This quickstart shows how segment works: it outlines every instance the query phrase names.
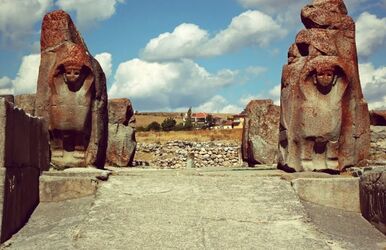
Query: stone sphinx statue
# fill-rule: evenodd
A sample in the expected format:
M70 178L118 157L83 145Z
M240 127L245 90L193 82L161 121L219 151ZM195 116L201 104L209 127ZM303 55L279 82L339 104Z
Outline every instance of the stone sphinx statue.
M41 41L41 62L38 81L36 104L36 114L43 117L48 121L51 141L52 157L52 164L58 168L94 166L102 169L106 156L108 125L106 82L105 76L99 64L90 54L79 33L76 29L69 15L63 11L59 10L48 14L43 18Z
M302 20L306 28L297 35L295 43L290 47L288 54L288 64L283 67L281 91L281 111L279 145L279 158L278 167L290 171L319 171L336 172L363 162L367 158L370 145L370 132L368 107L363 97L359 79L355 39L355 26L353 21L348 15L343 0L315 0L312 4L304 7L301 14Z

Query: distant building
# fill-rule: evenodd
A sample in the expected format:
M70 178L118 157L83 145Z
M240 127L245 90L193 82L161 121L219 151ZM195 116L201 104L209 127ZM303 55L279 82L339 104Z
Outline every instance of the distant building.
M193 113L191 119L192 117L192 123L196 125L206 125L208 121L208 115L210 114L204 113Z
M246 116L244 111L239 114L233 115L232 119L233 121L233 128L238 128L242 129L244 125L245 119Z

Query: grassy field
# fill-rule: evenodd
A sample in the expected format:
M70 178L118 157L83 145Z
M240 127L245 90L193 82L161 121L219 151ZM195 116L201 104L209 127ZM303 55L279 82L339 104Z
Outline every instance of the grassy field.
M175 140L194 141L198 142L209 141L230 141L241 142L242 133L242 129L233 129L231 130L204 130L182 131L160 132L152 132L154 131L146 132L137 132L136 135L137 142L154 143L164 143L171 140Z

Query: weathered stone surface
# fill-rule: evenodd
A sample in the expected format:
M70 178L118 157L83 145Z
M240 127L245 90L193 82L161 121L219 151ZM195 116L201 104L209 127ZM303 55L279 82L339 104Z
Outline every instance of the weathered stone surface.
M111 99L108 101L108 105L109 123L114 124L122 124L126 126L130 123L134 123L135 121L134 111L131 103L129 99L125 98L121 98L119 99Z
M386 126L386 110L372 110L370 113L370 119L371 125L378 126Z
M360 213L359 194L359 178L347 177L343 177L339 178L302 178L296 179L292 181L292 185L295 191L299 196L300 199L320 205L340 209L347 211L356 212Z
M15 96L15 102L14 102L16 106L22 109L27 113L31 115L35 115L35 103L36 95L34 94L22 94L24 95L19 95Z
M97 180L95 179L84 177L68 177L46 176L42 175L40 179L39 194L40 198L40 202L54 202L85 197L95 194L97 189Z
M50 161L49 142L49 136L47 126L44 120L39 118L29 116L22 110L14 107L14 105L0 98L0 194L1 192L0 200L1 216L0 220L1 226L1 243L9 238L24 225L39 202L39 176L42 171L48 170Z
M280 108L273 104L272 100L252 100L247 106L245 110L246 115L244 124L242 140L242 159L250 165L261 164L273 164L277 162L277 151L278 137L280 113Z
M303 8L301 18L307 29L300 31L295 42L290 48L288 54L288 64L283 67L281 90L281 111L279 145L280 152L278 166L288 171L340 171L348 167L356 165L367 158L370 146L370 132L368 107L363 97L359 79L357 57L355 41L355 26L353 20L348 15L343 0L316 0L312 3Z
M366 172L361 176L360 181L360 204L362 215L382 232L386 235L386 167L377 170Z
M106 156L108 124L106 81L103 71L96 59L92 57L79 33L75 27L69 15L60 9L47 14L43 19L41 35L41 61L39 71L35 109L36 115L44 117L48 122L51 135L52 157L52 163L60 168L71 167L82 167L91 166L99 168L103 168Z
M359 214L312 204L312 211L302 205L289 182L271 176L270 172L283 172L278 170L268 171L250 171L222 168L179 170L149 170L126 168L114 168L114 173L108 182L103 182L98 189L97 195L88 197L57 202L40 203L27 225L6 244L6 249L129 249L288 249L385 249L386 238Z
M116 166L123 167L131 166L133 162L134 157L136 148L135 132L135 128L121 124L109 124L109 133L107 155L107 162L112 165Z
M135 126L135 118L133 108L131 103L129 99L125 98L115 99L109 100L108 109L109 107L109 132L107 154L107 162L112 165L122 167L132 166L136 149Z

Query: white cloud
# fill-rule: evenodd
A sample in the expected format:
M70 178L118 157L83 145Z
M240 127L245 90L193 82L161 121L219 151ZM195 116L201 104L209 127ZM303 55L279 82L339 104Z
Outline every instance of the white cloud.
M208 71L191 60L182 60L178 62L168 62L164 63L148 62L137 59L133 59L119 65L114 78L114 82L109 91L109 97L126 97L130 98L139 110L174 110L179 107L196 106L211 97L219 90L230 84L234 84L239 72L225 69L213 74Z
M280 83L279 85L277 85L269 91L269 94L270 96L273 100L276 105L279 105L280 103L281 87Z
M112 16L115 12L117 3L123 3L125 0L97 0L99 1L91 0L59 0L55 3L58 7L66 11L75 11L76 13L77 24L81 27L87 26L91 24L96 21L106 20Z
M105 52L95 55L95 59L98 61L102 68L106 76L106 80L107 79L111 76L112 70L112 56L110 53Z
M33 29L34 25L37 21L41 20L43 16L48 10L52 5L53 0L30 0L26 1L16 0L1 0L0 15L0 31L2 43L6 45L19 46L23 44L23 39L26 37L36 33Z
M207 31L201 29L201 28L194 24L183 23L176 27L172 33L167 32L160 35L156 38L151 39L146 46L143 52L143 58L153 60L162 59L172 59L184 57L193 57L197 56L197 51L200 46L208 41L208 35Z
M356 22L356 38L358 50L358 55L366 57L371 55L380 48L385 45L386 37L386 18L381 19L376 16L371 14L367 12L361 14Z
M10 78L6 77L2 77L1 79L0 77L0 93L1 95L12 94L13 96L14 92L12 81Z
M233 114L240 113L243 109L242 107L235 105L229 103L224 97L219 95L216 95L204 103L196 107L192 108L195 112L199 112L218 113L224 113Z
M262 95L249 95L245 96L242 96L239 101L240 101L241 105L245 106L243 107L247 106L248 103L253 100L264 99Z
M386 66L382 66L376 69L370 62L365 64L359 64L360 79L361 81L363 91L366 98L369 104L369 109L386 109Z
M37 82L40 62L40 54L32 54L30 55L24 56L18 72L16 78L12 81L15 93L16 94L22 94L35 93L36 91Z
M0 78L0 94L27 94L36 92L37 81L40 62L40 54L32 54L22 57L22 61L15 79L11 79L7 77Z
M313 2L310 0L299 0L295 1L291 0L237 0L242 7L249 9L257 9L267 13L275 17L277 21L281 24L286 27L295 28L301 25L300 13L302 8L306 5ZM344 1L349 12L350 13L354 13L362 9L361 5L363 8L365 3L371 3L371 0L352 0L348 1Z
M274 20L269 16L259 11L247 11L233 18L229 26L225 29L219 32L212 38L209 37L208 32L193 24L188 24L184 23L176 27L172 33L167 32L160 35L156 38L151 39L142 52L142 57L146 60L156 61L165 60L171 60L185 58L207 57L220 55L240 49L247 46L267 46L272 42L285 36L287 32Z
M260 66L250 66L245 69L246 74L247 73L253 75L258 76L266 72L268 69L264 67Z

